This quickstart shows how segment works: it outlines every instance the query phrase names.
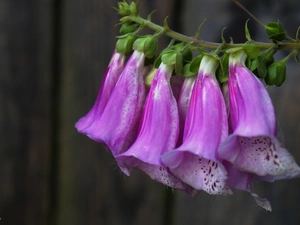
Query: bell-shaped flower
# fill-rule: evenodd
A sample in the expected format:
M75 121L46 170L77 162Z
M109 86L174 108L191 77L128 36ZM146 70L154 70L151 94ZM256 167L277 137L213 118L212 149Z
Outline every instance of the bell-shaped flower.
M173 70L173 66L164 64L162 63L158 69L151 85L149 93L146 100L142 115L139 133L137 139L129 149L122 154L117 156L116 159L122 171L129 176L132 168L136 168L141 170L148 174L152 179L162 183L173 188L181 189L185 189L188 187L170 173L161 162L161 155L167 151L170 151L174 149L178 138L179 120L177 105L170 84L170 79Z
M101 116L106 105L117 82L122 71L124 66L125 56L124 54L120 54L115 51L111 59L108 67L106 70L100 86L96 100L93 106L88 113L77 122L75 126L79 132L84 133L84 129L91 125L97 118L101 117Z
M276 122L274 109L270 98L265 88L259 79L246 68L244 63L247 57L246 53L242 50L230 54L229 63L230 63L228 87L229 89L229 107L232 132L226 140L222 142L219 151L220 157L230 162L239 170L246 171L258 176L267 176L266 180L272 180L287 178L292 178L300 175L300 169L290 154L280 143L276 137Z
M181 146L164 154L162 157L163 162L175 176L187 184L198 190L203 190L210 194L219 194L226 195L232 193L229 187L226 186L227 173L217 153L218 147L222 140L227 137L228 133L227 114L224 99L218 83L215 77L215 72L218 65L218 61L210 56L204 56L201 62L199 72L193 88L192 94L185 123L183 142Z
M136 138L141 112L143 107L146 95L145 87L143 81L143 76L147 73L149 69L145 69L144 64L145 57L143 52L137 51L134 51L123 70L118 81L104 110L101 117L98 117L85 131L90 138L103 144L111 151L114 156L123 152L129 148Z
M180 146L182 143L183 136L184 130L184 126L189 105L192 92L195 81L196 80L196 76L191 76L185 78L182 86L177 100L179 116L180 125L179 126L179 135L178 139L177 146Z

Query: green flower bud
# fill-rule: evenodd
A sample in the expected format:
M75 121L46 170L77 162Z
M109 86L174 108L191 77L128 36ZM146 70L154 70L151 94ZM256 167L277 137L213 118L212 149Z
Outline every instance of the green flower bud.
M140 38L139 38L134 42L133 47L134 50L138 50L144 52L145 56L148 58L152 58L155 56L158 44L158 41L156 37L150 36L145 36Z
M138 4L134 2L131 2L130 7L130 11L132 16L133 15L137 16L138 14Z
M274 63L268 67L268 72L266 78L265 76L265 80L266 84L271 85L281 86L284 81L285 81L286 75L286 64L280 61Z
M122 35L134 32L136 30L137 24L133 22L130 22L126 23L122 24L122 25L119 31Z
M185 45L187 44L183 42L174 46L174 50L179 51L181 51L183 58L184 62L189 62L191 61L193 56L192 51Z
M125 36L124 37L119 39L116 44L116 50L118 53L122 53L126 55L126 56L131 54L133 49L133 44L136 38L135 35L131 34L129 34Z
M117 10L119 14L123 16L127 16L131 14L131 12L130 7L126 1L122 1L124 2L118 2L118 8Z
M183 57L181 52L173 50L170 50L163 54L162 53L161 60L162 62L167 65L174 65L175 72L176 74L180 74L182 73L183 63Z
M144 50L143 48L146 57L149 58L153 58L155 56L157 49L158 45L158 41L156 37L148 37L146 40L144 46Z
M256 58L252 60L251 61L251 65L249 69L258 77L261 78L265 78L267 74L268 66L270 66L274 61L273 54L269 54L268 52L265 52L261 54Z
M279 22L269 22L265 28L266 31L269 36L269 40L270 39L274 41L281 41L285 39L286 39L287 35L285 30L282 24L278 21Z

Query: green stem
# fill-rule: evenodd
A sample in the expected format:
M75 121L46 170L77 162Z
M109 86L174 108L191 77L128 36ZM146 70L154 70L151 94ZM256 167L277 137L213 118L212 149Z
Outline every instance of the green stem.
M205 48L216 49L222 46L223 51L224 50L237 47L240 47L244 45L244 43L230 44L226 44L228 43L222 45L221 43L209 42L192 37L187 36L174 31L167 27L165 27L165 28L150 21L142 18L138 16L127 16L122 18L122 20L135 22L139 24L142 24L157 32L161 32L164 31L164 34L179 41L187 43L192 43L197 46ZM277 44L277 49L280 50L296 50L294 49L300 50L300 42L294 42L292 43L279 43ZM258 42L251 42L260 48L261 49L268 49L274 46L276 46L276 44L272 43Z
M265 27L267 26L264 24L257 18L248 10L237 0L233 0L233 2L243 10L256 21L262 26Z

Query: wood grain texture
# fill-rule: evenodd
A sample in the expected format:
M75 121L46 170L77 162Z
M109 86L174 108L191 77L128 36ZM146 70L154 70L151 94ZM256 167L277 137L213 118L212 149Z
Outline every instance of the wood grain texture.
M229 197L211 196L203 192L193 198L177 191L172 192L140 171L134 171L129 178L121 173L113 157L101 145L78 133L74 126L76 121L87 113L95 100L102 77L114 49L118 27L114 27L120 18L111 7L117 5L117 0L42 0L36 1L0 0L0 193L0 224L41 225L100 225L152 225L173 224L248 225L291 225L300 224L300 207L299 180L279 181L272 183L255 182L255 191L261 196L267 197L273 205L273 213L267 213L258 207L249 194L239 191ZM161 25L168 15L168 23L171 28L192 36L205 17L207 21L200 33L202 39L212 41L220 41L221 29L227 25L226 38L233 36L235 40L244 41L243 30L247 16L230 1L224 0L209 1L205 0L140 0L140 13L144 16L157 9L151 20ZM289 62L287 80L282 87L269 89L276 111L281 128L285 135L286 146L295 157L296 161L300 164L300 107L299 103L300 95L298 84L300 69L296 64ZM287 27L289 34L293 35L300 23L300 4L296 1L273 1L245 0L244 4L264 22L279 19ZM249 25L254 29L253 39L265 41L264 31L251 20ZM161 38L159 48L163 49L168 44L169 38ZM286 53L280 53L279 58L284 57Z
M30 1L22 1L0 0L0 7L0 121L0 141L1 145L0 156L0 210L1 224L44 224L48 218L50 165L51 131L50 115L51 107L51 84L50 80L51 70L51 14L50 1L44 0L38 2Z

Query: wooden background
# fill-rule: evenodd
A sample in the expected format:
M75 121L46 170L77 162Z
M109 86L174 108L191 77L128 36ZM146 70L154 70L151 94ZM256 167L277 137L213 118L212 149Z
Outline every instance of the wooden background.
M172 192L160 184L156 183L140 172L135 172L129 177L121 174L112 156L99 145L86 137L77 133L74 123L89 110L95 99L100 81L113 51L118 28L114 27L119 18L111 7L117 5L115 0L0 0L0 193L0 224L11 225L137 225L187 224L238 225L300 225L300 180L278 181L272 184L257 182L255 188L257 193L268 198L273 205L273 213L268 213L258 207L248 193L236 191L235 195L228 197L210 196L203 192L194 198L176 191ZM237 41L245 41L243 33L244 23L248 17L229 0L162 0L140 0L141 14L145 16L153 10L158 9L153 18L155 22L162 24L165 17L169 15L169 27L190 35L194 34L199 24L207 17L207 21L200 34L201 39L219 42L221 29L227 25L226 38L232 37ZM280 88L269 88L281 127L285 134L286 145L300 164L300 91L299 87L300 75L300 67L291 61L288 66L287 82ZM278 1L243 0L243 3L264 22L280 20L287 28L290 35L294 36L300 21L300 3L294 0ZM263 29L251 20L250 24L254 39L264 41ZM162 39L161 47L165 46L166 40ZM285 57L283 52L279 57Z

